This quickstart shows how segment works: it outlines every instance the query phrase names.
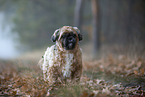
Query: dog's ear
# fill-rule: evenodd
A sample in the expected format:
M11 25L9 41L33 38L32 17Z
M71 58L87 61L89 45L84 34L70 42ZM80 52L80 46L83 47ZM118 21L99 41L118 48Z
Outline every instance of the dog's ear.
M82 34L79 33L78 36L80 42L83 38L82 39Z
M58 29L56 30L55 31L53 35L52 34L51 40L52 42L56 42L57 39L58 41L59 35L59 29Z
M83 38L82 39L82 34L81 34L79 29L77 27L73 27L76 31L78 35L79 40L80 42Z

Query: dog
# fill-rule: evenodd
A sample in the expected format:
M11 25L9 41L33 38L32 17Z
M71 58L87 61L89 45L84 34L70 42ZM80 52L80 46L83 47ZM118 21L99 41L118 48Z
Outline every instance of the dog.
M39 63L41 68L43 72L44 80L49 82L49 84L53 84L57 82L65 83L68 82L78 82L80 79L82 72L82 52L79 46L79 41L83 40L82 39L82 35L77 27L67 26L63 26L63 27L56 30L55 31L51 38L52 42L56 42L56 44L52 46L47 48L43 57L42 58Z

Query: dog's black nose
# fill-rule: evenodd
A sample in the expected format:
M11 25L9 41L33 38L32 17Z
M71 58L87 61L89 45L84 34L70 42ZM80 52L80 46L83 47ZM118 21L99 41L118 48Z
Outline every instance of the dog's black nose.
M72 37L68 37L69 42L74 42L76 40Z

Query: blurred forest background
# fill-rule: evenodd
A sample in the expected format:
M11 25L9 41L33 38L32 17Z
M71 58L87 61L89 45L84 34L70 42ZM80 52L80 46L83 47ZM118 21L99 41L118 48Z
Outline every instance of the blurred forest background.
M145 1L143 0L86 0L57 0L0 0L0 13L3 14L4 20L1 22L6 30L8 25L11 25L9 33L10 35L5 37L11 37L16 36L13 40L17 47L16 51L22 52L27 51L45 48L52 45L50 38L53 33L56 29L61 27L65 25L76 26L80 29L83 35L84 39L81 45L87 45L93 43L90 46L95 53L100 52L104 47L107 51L111 49L115 51L117 47L117 49L125 52L132 51L132 53L136 53L143 54L145 45L144 46L145 36ZM5 43L6 46L10 44ZM6 33L2 31L0 33ZM5 50L9 50L6 47Z
M46 97L46 96L57 97L78 97L114 97L118 96L129 97L145 97L145 0L0 0L0 96L19 96ZM50 39L55 30L65 25L70 26L76 26L80 29L83 36L83 40L80 43L83 53L83 73L81 79L80 84L65 84L60 85L56 84L54 87L50 87L48 83L43 80L42 72L37 64L39 60L44 53L47 47L53 45Z

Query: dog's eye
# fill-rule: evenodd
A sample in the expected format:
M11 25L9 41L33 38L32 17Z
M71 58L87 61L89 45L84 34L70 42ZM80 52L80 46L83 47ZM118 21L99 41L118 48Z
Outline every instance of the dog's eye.
M60 38L65 38L67 36L65 35L64 35Z

